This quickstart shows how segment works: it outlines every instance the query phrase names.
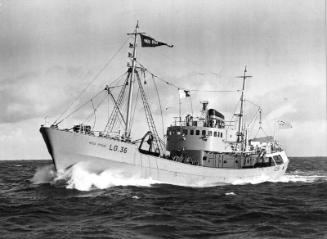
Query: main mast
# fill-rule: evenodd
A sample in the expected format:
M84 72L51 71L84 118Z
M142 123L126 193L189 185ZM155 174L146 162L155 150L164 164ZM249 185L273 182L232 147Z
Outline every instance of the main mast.
M128 101L127 110L126 120L125 129L125 139L129 139L130 137L130 133L131 129L130 129L131 109L132 102L133 84L135 76L136 60L136 43L138 32L139 25L137 20L137 25L136 25L134 33L128 33L128 35L134 35L134 40L132 58L132 65L129 69L131 72L128 83L129 85Z
M244 136L242 131L243 117L243 110L244 100L245 84L245 80L250 77L253 77L251 76L247 76L246 74L247 70L245 65L244 73L243 76L239 76L238 78L242 78L243 79L242 90L240 101L241 101L240 111L238 115L239 119L238 124L237 138L237 142L238 144L241 143L241 149L243 152L244 148L243 146Z

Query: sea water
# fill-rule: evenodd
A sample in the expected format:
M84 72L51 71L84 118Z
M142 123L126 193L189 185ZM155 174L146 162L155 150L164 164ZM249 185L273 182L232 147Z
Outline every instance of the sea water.
M51 161L0 161L0 238L327 238L327 158L309 158L300 157L291 159L286 175L277 180L266 182L261 178L249 182L237 181L230 185L191 187L163 184L150 178L126 177L122 172L108 170L98 173L89 172L81 163L64 172L57 173L54 169Z

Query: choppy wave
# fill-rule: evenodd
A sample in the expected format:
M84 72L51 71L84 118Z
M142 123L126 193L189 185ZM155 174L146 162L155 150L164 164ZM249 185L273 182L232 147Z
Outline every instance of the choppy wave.
M87 165L80 163L76 164L64 172L56 172L52 165L45 166L37 169L31 181L35 184L40 184L47 183L54 184L59 181L65 181L67 189L76 189L80 191L88 191L94 189L104 189L116 186L137 186L148 187L154 184L161 183L150 178L143 178L136 174L134 175L126 174L120 170L113 170L109 169L98 173L89 171ZM233 185L258 184L265 182L278 183L294 183L298 182L307 183L312 183L321 180L327 180L327 173L324 171L304 171L294 170L296 171L289 172L277 179L270 179L266 176L257 177L250 180L236 180L231 183ZM227 184L207 184L204 182L198 185L183 185L181 186L198 187L203 187L222 186Z

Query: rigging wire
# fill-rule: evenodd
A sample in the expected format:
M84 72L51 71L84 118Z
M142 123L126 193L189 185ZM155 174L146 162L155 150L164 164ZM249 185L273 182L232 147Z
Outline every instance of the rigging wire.
M233 122L233 120L235 117L236 113L239 103L240 102L237 102L234 109L233 114L230 119L229 122ZM229 125L228 128L232 128L232 125Z
M266 137L268 136L268 135L262 127L260 127L257 132L254 138L256 138L260 130L262 130Z
M125 87L125 89L119 93L121 97L121 100L118 102L116 103L119 105L115 105L116 109L116 115L114 116L109 116L112 117L112 122L111 126L108 127L112 128L109 130L108 128L108 132L115 132L112 130L116 127L118 131L116 132L120 132L120 130L124 130L125 124L125 123L122 117L118 117L118 114L121 115L120 112L125 112L127 107L126 104L125 96L126 84L127 80L126 78L125 83L121 86ZM119 125L117 127L117 120ZM109 124L109 119L107 125ZM120 98L119 95L118 98Z
M62 112L58 118L57 118L53 124L56 125L60 124L56 122L72 107L72 106L86 91L95 81L103 72L113 60L123 48L125 45L129 40L129 38L127 38L118 50L119 51L115 52L113 56L107 60L107 61L103 66L97 73L89 83L80 93L75 99L66 109L63 113ZM59 121L62 122L62 121L63 120Z
M187 90L193 92L205 92L222 93L228 93L239 92L242 90L206 90L190 89L183 87L177 86L177 85L166 80L165 80L149 71L147 68L138 61L136 62L146 71L154 77L168 85L173 87L179 90Z
M250 103L258 108L258 112L257 110L255 117L248 125L248 126L254 122L257 117L259 111L260 112L262 110L261 106L260 106L257 104L249 100L245 100L245 101ZM255 139L260 131L261 130L264 134L265 136L269 136L268 135L261 125L261 123L254 137ZM252 129L253 131L254 126L253 124Z
M110 99L109 94L107 94L107 98L108 110L108 117L107 118L111 117L110 116Z
M84 122L81 124L84 124L89 121L92 116L93 113L95 115L97 109L99 108L106 98L106 94L100 101L96 107L94 107L92 99L91 101L94 111L95 112L93 112L87 117L86 118ZM93 127L94 130L95 125L95 121Z
M102 90L99 92L93 97L89 100L82 104L76 109L69 114L58 122L56 124L58 125L66 119L70 117L73 114L79 110L84 106L91 100L97 97L103 90ZM121 80L122 76L123 76L127 73L126 72L122 74L117 78L113 81L110 83L112 84L120 80ZM112 86L108 88L117 88L122 86L120 85L118 86Z
M140 89L138 89L135 101L135 103L132 116L131 117L131 122L130 120L131 124L130 126L132 129L133 126L135 113L136 111L138 100Z
M161 119L162 123L162 128L163 138L165 134L164 125L163 114L161 101L159 93L156 82L155 81L153 76L152 75L152 80L155 86L156 91L157 95L160 108Z
M120 112L121 105L123 101L125 95L125 91L128 83L128 79L129 75L128 75L125 80L123 85L119 93L118 98L116 103L116 101L113 95L113 94L110 93L111 97L113 98L114 106L114 107L109 117L108 118L106 125L104 129L107 133L112 131L112 130L116 123L116 118L117 114L120 114L121 110ZM127 72L126 72L126 73L130 74ZM109 92L108 93L109 95ZM119 119L120 121L120 118Z
M258 116L258 112L260 111L256 111L256 112L253 117L251 121L247 124L247 129L248 127L249 131L252 131L254 128L255 124L254 124ZM250 128L251 125L251 130Z
M96 110L93 103L93 100L91 99L92 106L94 115L94 121L92 129L94 130L94 129L96 122Z
M262 107L257 104L249 100L245 99L243 100L247 102L248 102L257 107L259 108L257 109L262 109L260 108Z
M122 104L121 105L121 110L122 112L126 112L127 110L127 100L123 100ZM123 128L125 127L125 124L122 118L119 118L120 123Z
M69 114L61 120L62 121L57 122L57 126L58 125L63 121L79 110L90 102L90 100L87 101L81 105L76 109ZM102 93L105 91L102 90L99 92L93 97L90 99L92 100L94 99Z
M241 90L199 90L191 89L187 91L196 92L203 92L212 93L210 92L217 93L228 93L237 92L241 92Z
M138 72L136 74L137 82L139 86L140 91L144 109L145 109L145 114L149 129L150 133L151 132L154 137L154 141L156 145L156 147L160 150L158 151L164 152L164 144L162 144L162 141L159 136L154 122L153 116L151 112L150 106L148 101L144 90L142 86L141 80L139 75Z
M168 55L164 54L166 52L161 52L161 57L163 57L167 59L171 62L172 62L179 64L183 62L179 60L178 60L174 57L169 57ZM188 65L194 65L192 66L190 67L193 68L193 69L198 67L199 66L198 62L194 61L190 58L188 58L188 62L187 60ZM147 55L151 57L155 57L156 60L158 56L157 54L153 54L151 51L147 51L149 52L146 52L146 56ZM218 74L214 72L210 72L210 74L217 75L218 75ZM200 73L195 73L198 74L202 74Z

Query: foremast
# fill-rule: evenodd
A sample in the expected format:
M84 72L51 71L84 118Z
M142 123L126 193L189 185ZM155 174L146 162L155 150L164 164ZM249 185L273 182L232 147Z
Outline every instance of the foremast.
M128 33L128 35L132 35L134 36L133 45L130 44L131 47L132 45L133 50L131 60L132 65L129 69L131 72L128 82L129 86L128 98L127 105L126 122L125 127L125 131L124 135L126 140L130 140L130 136L131 130L130 126L131 116L132 97L133 89L133 84L135 76L136 60L136 44L138 32L139 25L138 24L138 20L135 29L136 30L132 33Z
M141 68L141 70L145 70L143 66L137 66L136 54L137 40L137 36L144 36L145 32L138 32L139 27L138 20L133 33L127 33L127 35L133 35L133 44L130 43L129 46L133 49L132 54L128 52L128 55L131 59L131 65L128 66L128 78L126 82L129 86L127 102L126 116L125 131L123 136L125 141L131 141L131 113L133 101L133 86L135 82L137 82L141 96L145 113L146 118L149 129L149 131L146 135L150 132L153 138L153 142L155 149L159 151L160 154L163 154L164 151L163 142L160 138L157 131L151 111L144 89L143 89L139 73L138 72L138 68ZM165 43L158 42L151 38L149 39L153 40L156 44L163 44Z

